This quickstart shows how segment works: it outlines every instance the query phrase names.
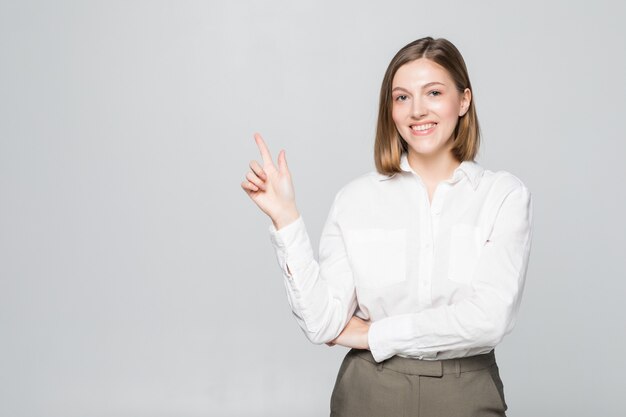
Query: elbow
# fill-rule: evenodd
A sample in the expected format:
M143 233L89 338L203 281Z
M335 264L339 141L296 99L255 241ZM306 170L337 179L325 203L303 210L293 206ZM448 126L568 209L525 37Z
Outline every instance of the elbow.
M329 312L322 320L319 320L313 323L309 323L309 325L301 328L305 335L310 342L317 345L325 344L337 338L344 328L345 324L336 318L339 316L334 313Z
M294 312L294 315L299 326L301 330L305 336L311 343L316 344L322 344L333 339L327 339L327 337L321 326L310 320L308 320L299 315Z
M329 341L333 340L332 338L328 338L323 332L316 332L304 331L305 335L310 342L317 345L320 345L324 343L328 343Z
M308 340L312 343L318 345L324 344L329 342L333 340L337 337L333 332L329 332L328 329L322 328L316 329L313 331L307 328L302 328L303 332Z
M331 340L334 340L327 333L324 329L324 327L321 322L312 320L308 317L298 314L293 310L293 314L301 330L305 336L311 343L320 345L318 344L326 343Z
M487 302L475 305L477 307L475 311L477 313L474 317L474 322L477 326L474 329L479 333L475 339L476 346L495 346L499 344L508 333L510 333L515 323L515 319L517 308L519 304L518 297L513 296L511 297L491 297Z
M307 315L303 321L301 327L306 337L311 343L319 345L330 342L338 337L341 333L346 325L347 319L343 319L348 316L346 311L343 310L337 302L330 304L327 308L315 315Z
M481 344L487 346L495 346L499 344L502 340L505 334L505 330L499 321L495 321L488 326L485 330L483 334L484 338Z
M496 346L501 342L506 334L510 333L513 325L509 314L504 314L500 313L500 314L495 315L488 321L484 328L483 335L483 344L487 346Z

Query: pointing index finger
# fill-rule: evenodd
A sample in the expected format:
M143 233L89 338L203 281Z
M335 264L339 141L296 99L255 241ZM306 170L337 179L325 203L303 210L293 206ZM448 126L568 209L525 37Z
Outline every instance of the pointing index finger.
M255 133L254 136L256 142L259 148L264 164L271 165L272 167L273 163L273 162L268 148L263 139L259 133Z

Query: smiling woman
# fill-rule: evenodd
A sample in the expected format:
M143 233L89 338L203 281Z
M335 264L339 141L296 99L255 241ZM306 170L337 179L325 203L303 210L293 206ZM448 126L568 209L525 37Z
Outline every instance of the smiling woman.
M269 231L295 319L312 343L351 347L341 365L331 397L331 416L353 417L408 416L505 416L507 406L493 348L512 330L519 309L531 246L532 205L530 192L520 179L505 171L490 172L474 160L479 146L480 131L467 69L459 51L448 40L425 37L406 45L394 56L385 73L381 89L374 155L376 170L351 180L336 193L320 238L319 261L315 260L305 224L296 207L294 190L284 151L280 151L276 166L261 135L255 136L264 164L252 160L242 188L271 219Z
M412 159L421 158L423 163L427 163L427 159L420 156L436 153L451 156L460 161L473 160L478 152L480 137L480 130L473 97L471 84L464 60L454 45L444 39L425 38L412 42L401 49L391 61L383 79L380 96L380 106L375 147L375 158L377 170L382 173L392 174L399 171L399 155L410 147L419 152L410 154ZM425 140L416 140L418 136Z

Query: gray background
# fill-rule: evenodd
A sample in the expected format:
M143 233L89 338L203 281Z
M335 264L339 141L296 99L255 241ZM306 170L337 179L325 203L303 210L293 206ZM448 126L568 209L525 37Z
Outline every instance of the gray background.
M521 177L533 193L535 208L534 237L525 295L517 325L496 350L511 416L621 416L626 343L621 320L626 273L622 253L626 243L623 214L626 210L623 125L626 96L624 2L455 1L337 2L171 2L162 1L58 2L2 1L0 13L0 416L328 416L330 394L345 348L310 345L291 316L267 228L270 221L239 187L251 159L261 159L251 134L262 132L274 157L284 148L295 183L298 203L315 248L335 192L350 179L373 169L373 140L380 82L389 60L403 45L422 36L447 37L460 49L468 65L485 142L477 160L490 170L505 169Z

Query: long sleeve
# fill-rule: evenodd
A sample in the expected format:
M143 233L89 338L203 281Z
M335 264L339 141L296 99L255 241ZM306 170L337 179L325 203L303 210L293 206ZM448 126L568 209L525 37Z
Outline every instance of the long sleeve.
M370 349L377 363L396 354L414 357L431 357L440 351L469 349L479 347L495 346L513 329L523 290L531 245L532 207L531 194L524 185L520 184L505 197L499 209L490 235L480 255L472 284L473 293L459 302L423 310L417 313L404 314L387 317L372 323L368 335Z
M311 342L319 344L331 341L339 335L353 314L356 308L356 298L352 271L347 256L340 228L337 222L338 205L341 193L341 189L335 197L321 235L319 249L319 262L315 260L310 240L302 216L277 231L273 224L269 225L270 239L274 247L279 265L283 274L283 279L289 304L298 324Z

